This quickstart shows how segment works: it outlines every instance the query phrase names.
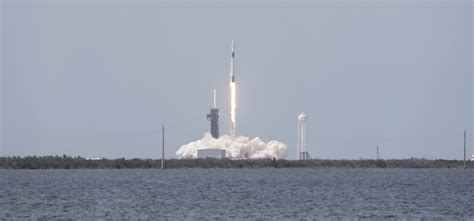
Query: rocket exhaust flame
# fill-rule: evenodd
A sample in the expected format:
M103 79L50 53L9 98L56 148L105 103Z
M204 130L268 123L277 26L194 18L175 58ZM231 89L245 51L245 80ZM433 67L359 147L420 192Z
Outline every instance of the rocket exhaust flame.
M231 82L230 85L231 97L230 101L231 100L230 119L230 134L233 138L235 136L236 116L236 87L235 82Z

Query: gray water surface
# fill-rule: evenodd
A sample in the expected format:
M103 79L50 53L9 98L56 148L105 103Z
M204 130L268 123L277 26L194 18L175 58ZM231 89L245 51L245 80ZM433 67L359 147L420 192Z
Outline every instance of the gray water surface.
M0 218L13 219L146 219L210 219L214 218L239 219L275 218L280 219L310 218L347 219L409 219L474 219L474 170L438 169L184 169L156 170L139 169L135 170L0 170Z

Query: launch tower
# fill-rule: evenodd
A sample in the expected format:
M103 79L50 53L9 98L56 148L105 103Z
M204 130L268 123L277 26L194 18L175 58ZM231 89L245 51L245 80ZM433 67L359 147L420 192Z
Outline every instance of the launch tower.
M219 110L216 106L216 91L214 88L213 104L214 102L213 108L210 109L210 113L208 114L207 115L207 119L210 120L210 131L212 136L216 139L220 138L219 137Z

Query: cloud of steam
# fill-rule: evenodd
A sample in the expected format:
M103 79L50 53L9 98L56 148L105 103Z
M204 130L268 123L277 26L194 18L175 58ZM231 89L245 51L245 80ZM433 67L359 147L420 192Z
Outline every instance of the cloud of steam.
M250 140L250 137L238 136L233 138L227 135L222 136L217 139L213 138L210 133L205 133L201 139L182 146L178 150L176 154L178 158L197 158L197 150L210 148L226 150L226 158L247 158L251 159L272 158L282 159L286 157L287 151L287 145L283 143L273 140L266 143L262 141L259 137Z

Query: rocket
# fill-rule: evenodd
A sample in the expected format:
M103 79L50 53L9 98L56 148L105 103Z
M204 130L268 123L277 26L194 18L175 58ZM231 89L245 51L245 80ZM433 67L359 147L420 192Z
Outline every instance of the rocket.
M230 91L230 120L229 124L230 133L229 133L231 137L234 137L236 133L236 86L234 68L234 59L235 55L234 48L234 41L232 41L231 50L230 79L229 87Z
M230 82L235 82L234 65L234 59L235 55L234 48L234 41L232 41L231 48L231 63L230 78Z

